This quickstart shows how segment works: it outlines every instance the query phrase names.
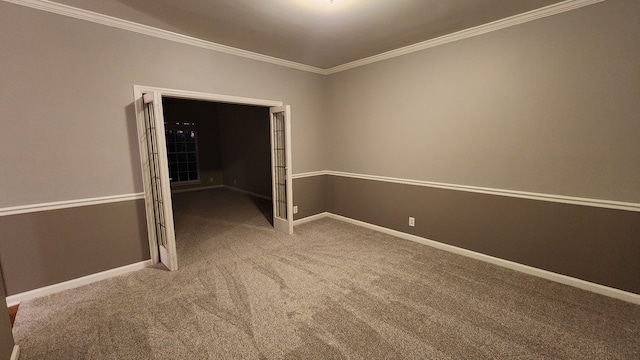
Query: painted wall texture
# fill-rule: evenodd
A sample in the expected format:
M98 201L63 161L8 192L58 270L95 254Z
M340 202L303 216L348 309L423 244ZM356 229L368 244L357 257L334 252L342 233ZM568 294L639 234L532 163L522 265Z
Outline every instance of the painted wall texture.
M280 101L291 105L296 121L293 127L294 168L302 172L326 168L322 134L325 84L322 76L163 40L0 1L0 131L0 166L7 170L0 178L0 208L137 193L143 190L133 98L133 85L145 85ZM113 208L113 204L0 217L0 254L9 296L22 292L149 259L144 212L141 201L127 201ZM115 229L116 244L104 237ZM82 218L82 224L72 221Z
M327 124L330 128L327 143L329 170L484 187L640 203L640 168L638 164L640 124L640 51L636 34L640 33L640 2L631 0L611 0L564 13L343 72L329 76Z
M0 103L2 132L0 136L0 162L4 168L11 169L11 176L0 176L0 187L3 191L0 207L143 192L133 98L133 84L281 101L292 106L292 113L296 119L293 129L294 172L303 172L326 168L323 133L325 119L323 115L325 88L324 78L319 75L211 51L7 3L0 2L0 68Z
M633 0L609 0L587 7L328 76L322 76L193 47L6 3L0 1L0 165L7 170L0 180L0 208L14 206L143 192L132 90L134 84L281 101L292 106L293 173L328 170L502 189L640 203L640 169L637 165L640 128L640 49L638 45L640 2ZM452 192L407 197L406 205L382 199L377 208L371 207L375 186L359 187L321 177L294 180L295 201L302 216L331 211L385 226L398 227L411 210L444 224L473 224L484 231L481 238L469 239L446 227L420 230L421 236L434 236L439 241L469 247L638 293L638 284L627 275L640 271L637 245L622 256L628 240L638 237L627 212L605 212L610 220L588 244L575 243L593 213L573 207L554 210L575 226L561 229L532 202L517 202L522 233L534 223L541 237L508 237L515 230L506 217L487 228L468 210L507 209L515 204L466 196L469 206ZM97 268L75 259L61 272L48 273L57 263L31 269L32 283L21 282L17 274L30 264L40 264L37 251L61 244L77 253L77 258L104 257L101 268L144 260L145 218L130 222L121 232L131 234L124 251L92 253L90 228L69 234L66 228L48 227L46 234L39 229L62 215L53 214L1 218L0 234L16 234L15 240L34 248L23 249L2 235L0 254L9 294L96 272ZM109 226L111 215L91 219L97 228ZM25 260L7 270L6 253ZM571 246L582 246L579 257L565 258ZM133 201L128 206L135 219L140 207ZM625 263L614 270L604 268L618 259ZM550 253L549 239L563 243ZM380 190L387 195L398 189L383 186ZM572 265L570 269L554 268L563 261Z

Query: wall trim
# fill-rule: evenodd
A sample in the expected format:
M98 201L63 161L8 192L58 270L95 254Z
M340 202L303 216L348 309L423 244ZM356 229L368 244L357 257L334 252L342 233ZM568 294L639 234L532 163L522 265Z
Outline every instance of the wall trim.
M71 200L54 202L24 205L10 207L0 208L0 217L5 216L15 215L46 211L86 206L99 205L118 202L132 201L144 199L144 193L131 193L133 194L128 194L108 196L91 198Z
M328 174L328 171L326 170L322 171L320 171L308 172L304 173L292 174L292 179L295 179L304 178L317 176L326 175Z
M565 1L495 21L477 26L411 45L389 51L334 67L325 70L326 75L332 74L374 63L412 53L461 40L525 23L576 9L604 1L606 0L565 0Z
M212 185L208 186L203 186L186 188L178 189L172 189L171 192L173 194L179 193L192 192L206 190L225 187L223 186L225 185Z
M74 279L21 293L9 296L6 298L7 306L10 307L20 304L20 302L42 297L93 283L131 272L141 270L154 264L149 260L140 262L131 264Z
M449 252L489 263L520 272L591 292L617 299L640 305L640 295L630 292L598 284L572 277L499 258L473 251L410 234L339 215L328 212L325 212L294 221L294 225L298 225L325 217L349 223L393 236L418 243Z
M304 71L322 75L328 75L415 52L476 36L580 8L586 6L601 2L606 0L568 0L471 28L379 54L326 69L316 67L274 57L224 45L137 23L107 15L62 4L47 0L1 0L11 3L116 28L201 48Z
M87 21L120 29L184 44L219 52L286 67L318 74L326 75L326 70L319 68L295 62L257 53L196 38L138 23L95 12L66 5L47 0L3 0L3 1L69 17Z
M19 358L20 352L19 345L15 344L17 345L14 345L11 355L10 360L18 360Z
M640 212L640 203L626 202L607 200L540 193L502 189L483 187L436 182L370 175L326 170L316 172L293 175L293 179L314 176L327 175L360 179L428 187L479 193L493 195L512 197L543 201L595 207L637 212Z

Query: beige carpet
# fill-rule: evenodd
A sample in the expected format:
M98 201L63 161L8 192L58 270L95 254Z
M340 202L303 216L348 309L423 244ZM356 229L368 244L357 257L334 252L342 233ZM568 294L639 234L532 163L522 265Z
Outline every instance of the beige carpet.
M151 268L21 304L14 332L21 349L21 360L40 359L434 359L640 359L640 307L448 253L327 218L295 227L294 237L274 232L266 219L264 202L222 189L204 192L181 194L174 198L181 270L172 273Z

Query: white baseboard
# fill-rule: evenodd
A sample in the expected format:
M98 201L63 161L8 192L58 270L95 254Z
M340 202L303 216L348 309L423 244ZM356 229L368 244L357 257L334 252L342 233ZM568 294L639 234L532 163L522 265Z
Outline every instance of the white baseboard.
M294 221L294 226L306 223L330 216L331 214L328 212L325 212L317 214L311 216L305 217Z
M578 288L621 300L640 305L640 294L633 293L583 280L537 268L465 249L395 230L353 219L327 212L300 219L295 221L293 225L297 225L322 218L327 217L367 228L397 237L433 247L442 250L468 257L538 277Z
M7 306L9 307L17 305L22 301L29 300L49 295L96 282L134 271L140 270L150 266L154 263L150 260L144 261L124 266L93 274L79 278L56 284L9 296L6 298Z
M264 195L245 190L237 188L232 186L224 185L224 187L230 190L242 193L256 197L264 199L270 201L272 201L272 198Z
M20 350L18 345L14 345L13 350L11 355L10 360L18 360L19 358Z
M212 185L208 186L203 186L187 188L180 188L170 190L172 194L179 193L192 192L206 190L225 187L223 186L225 185Z

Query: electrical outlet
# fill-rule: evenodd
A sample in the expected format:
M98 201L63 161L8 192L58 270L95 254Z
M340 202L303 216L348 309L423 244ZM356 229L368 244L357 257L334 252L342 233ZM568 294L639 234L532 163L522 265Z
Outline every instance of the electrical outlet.
M293 206L293 213L296 214L298 213L298 206Z
M415 225L415 218L413 217L409 217L409 225L410 227L414 227Z
M211 177L209 178L210 182L213 182L214 181L213 177Z

